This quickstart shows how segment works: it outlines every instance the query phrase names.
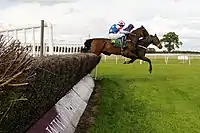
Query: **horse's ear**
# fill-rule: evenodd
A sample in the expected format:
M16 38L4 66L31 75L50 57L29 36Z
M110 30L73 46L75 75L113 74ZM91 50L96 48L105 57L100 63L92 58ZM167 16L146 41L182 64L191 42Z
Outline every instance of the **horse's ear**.
M156 37L157 35L158 34L153 35Z

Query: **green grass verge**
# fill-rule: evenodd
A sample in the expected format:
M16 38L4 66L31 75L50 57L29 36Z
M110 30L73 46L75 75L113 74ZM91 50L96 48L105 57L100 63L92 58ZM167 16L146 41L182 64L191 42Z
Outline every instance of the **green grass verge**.
M148 64L146 63L140 65L137 60L134 64L126 65L122 64L122 60L115 65L115 60L110 60L105 63L104 64L102 59L98 69L98 77L101 81L101 97L99 110L94 125L89 129L89 133L200 133L200 68L200 61L196 60L190 65L186 64L182 64L176 60L171 60L168 65L164 65L164 60L153 60L153 70L152 74L148 74Z

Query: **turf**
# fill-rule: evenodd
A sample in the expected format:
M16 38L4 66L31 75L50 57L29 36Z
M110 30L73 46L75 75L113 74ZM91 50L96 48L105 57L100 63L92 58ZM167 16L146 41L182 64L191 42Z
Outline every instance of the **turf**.
M140 64L137 60L134 64L126 65L122 64L122 60L117 64L113 61L108 60L107 63L101 62L98 68L98 77L101 81L101 98L99 107L99 111L93 126L89 129L89 133L200 133L200 64L200 60L192 61L191 65L181 63L176 60L170 60L168 65L164 64L164 60L152 60L153 66L153 70L152 75L148 73L148 63Z

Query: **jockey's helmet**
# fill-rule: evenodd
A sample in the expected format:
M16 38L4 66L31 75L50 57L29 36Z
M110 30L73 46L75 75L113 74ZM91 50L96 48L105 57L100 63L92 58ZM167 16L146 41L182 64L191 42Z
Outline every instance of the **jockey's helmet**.
M121 20L121 21L118 22L119 27L120 26L124 26L125 24L125 22Z

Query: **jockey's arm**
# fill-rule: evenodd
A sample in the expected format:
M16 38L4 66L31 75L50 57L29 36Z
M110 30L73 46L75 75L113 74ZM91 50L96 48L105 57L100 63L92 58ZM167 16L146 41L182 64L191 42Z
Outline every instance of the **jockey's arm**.
M122 29L118 32L124 34L130 34L135 36L137 35L128 31L126 31Z
M129 32L123 30L121 27L117 25L116 28L117 28L119 33L122 34L120 33L125 34Z
M119 33L121 29L122 31L122 29L118 24L116 27L118 31Z
M120 28L119 33L126 34L131 32L128 31L124 31L122 28L121 30Z

